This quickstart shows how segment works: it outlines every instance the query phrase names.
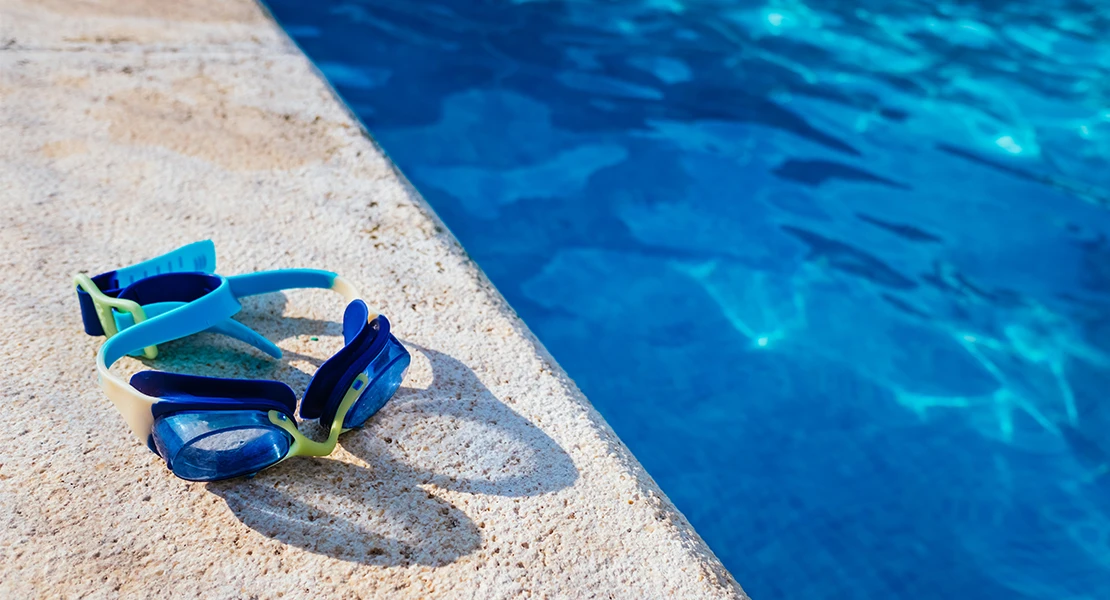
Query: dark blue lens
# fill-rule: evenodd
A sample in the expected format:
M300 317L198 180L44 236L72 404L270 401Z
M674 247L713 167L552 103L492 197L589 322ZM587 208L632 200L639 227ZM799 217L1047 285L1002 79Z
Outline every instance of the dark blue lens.
M268 413L255 410L237 411L184 411L161 416L154 421L153 440L158 452L177 476L191 481L210 481L252 474L281 460L286 454L292 442L291 435L270 422Z
M410 353L391 335L384 348L365 370L369 380L361 395L344 418L343 427L348 428L360 427L373 415L384 406L400 386L411 360Z

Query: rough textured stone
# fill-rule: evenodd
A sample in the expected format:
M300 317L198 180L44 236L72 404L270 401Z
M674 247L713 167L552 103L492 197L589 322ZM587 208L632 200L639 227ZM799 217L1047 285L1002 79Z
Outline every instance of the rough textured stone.
M255 5L246 0L0 0L0 203L4 318L0 323L5 432L0 438L0 597L244 597L704 598L743 597L739 587L593 409L317 76L312 67ZM335 270L353 281L388 315L415 359L404 389L365 429L347 434L331 458L290 460L249 480L197 485L177 479L135 439L96 385L93 360L101 339L84 336L69 279L75 271L101 272L210 236L216 241L223 274L297 265ZM157 368L189 373L278 378L302 393L315 367L340 345L341 300L325 291L300 291L254 299L239 318L278 342L287 355L275 362L238 343L207 335L163 345ZM126 358L118 368L129 374L144 365Z

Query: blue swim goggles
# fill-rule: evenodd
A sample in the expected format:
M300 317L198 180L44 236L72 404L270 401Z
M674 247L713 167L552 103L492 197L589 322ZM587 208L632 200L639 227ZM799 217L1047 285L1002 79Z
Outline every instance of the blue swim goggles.
M350 283L330 271L302 269L278 270L226 277L215 274L215 247L210 240L191 244L145 262L91 277L79 273L74 281L87 334L107 336L97 355L99 384L141 441L162 457L176 476L193 481L211 481L253 474L293 456L326 456L334 450L340 433L361 426L389 400L402 383L411 355L390 332L389 320L371 312ZM325 288L341 293L348 303L343 320L344 347L319 367L307 388L300 409L300 417L331 425L326 442L315 442L298 431L295 418L296 396L286 384L275 381L214 378L153 371L140 371L127 382L110 372L110 367L125 354L157 357L157 345L207 330L240 339L279 359L282 351L252 329L230 318L242 309L239 298L294 288Z

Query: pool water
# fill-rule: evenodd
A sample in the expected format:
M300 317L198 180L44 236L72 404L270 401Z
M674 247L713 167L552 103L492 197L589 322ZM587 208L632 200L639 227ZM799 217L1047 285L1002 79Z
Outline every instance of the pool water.
M1110 6L1091 0L940 2L897 0L726 2L708 0L510 1L448 0L268 0L268 5L503 293L751 595L757 599L1110 598L1110 35Z

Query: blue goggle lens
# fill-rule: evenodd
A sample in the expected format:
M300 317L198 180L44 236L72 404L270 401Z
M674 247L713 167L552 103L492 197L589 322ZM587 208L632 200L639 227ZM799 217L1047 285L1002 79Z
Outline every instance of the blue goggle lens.
M293 440L289 434L270 422L268 413L255 410L237 411L184 411L161 416L155 420L152 435L155 447L174 474L188 481L211 481L253 474L279 461L286 455Z
M359 428L372 416L381 409L394 394L400 386L411 360L410 353L391 335L385 346L364 371L370 380L344 419L343 428Z

